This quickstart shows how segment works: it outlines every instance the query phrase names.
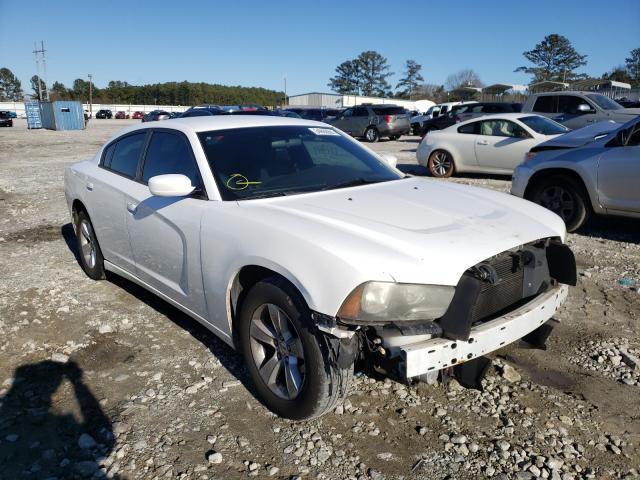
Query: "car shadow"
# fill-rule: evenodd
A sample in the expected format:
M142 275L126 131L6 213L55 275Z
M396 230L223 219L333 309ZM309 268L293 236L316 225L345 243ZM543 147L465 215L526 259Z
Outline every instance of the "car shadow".
M83 379L83 371L77 363L47 360L18 366L14 372L9 390L0 400L0 469L3 478L71 478L96 476L105 477L99 470L101 462L112 452L116 443L111 421L101 408L100 404ZM61 403L67 404L66 398L72 398L71 405L76 404L80 414L81 421L76 418L73 405L67 413L62 410ZM109 477L119 479L117 475Z
M398 163L396 166L397 169L404 173L419 176L430 176L430 172L427 168L417 164L412 164Z
M240 353L230 347L199 322L154 294L132 282L120 276L107 272L107 280L121 288L137 299L143 302L157 312L166 317L178 326L186 331L195 339L205 346L236 379L238 379L249 392L253 396L262 403L255 389L247 370L244 365L244 361ZM72 227L70 223L61 227L61 232L69 250L74 256L81 267L78 255L76 237Z
M627 243L640 245L640 219L636 219L623 217L614 217L594 216L584 226L577 230L574 234L583 236Z

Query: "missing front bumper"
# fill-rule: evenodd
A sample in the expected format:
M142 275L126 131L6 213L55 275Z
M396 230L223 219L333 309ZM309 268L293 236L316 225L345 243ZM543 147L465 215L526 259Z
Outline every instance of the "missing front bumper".
M402 376L409 378L457 365L497 350L531 333L549 320L568 296L568 285L559 285L552 288L521 307L495 319L481 324L471 329L468 340L451 340L443 338L435 338L418 343L400 347L400 358L399 366Z

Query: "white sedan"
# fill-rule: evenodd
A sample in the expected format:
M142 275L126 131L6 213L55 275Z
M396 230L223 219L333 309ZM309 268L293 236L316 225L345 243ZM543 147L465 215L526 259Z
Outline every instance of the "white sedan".
M485 116L456 124L442 130L430 131L423 139L417 148L416 155L419 164L428 168L433 177L449 177L455 173L469 172L511 175L515 167L523 161L526 152L536 145L569 131L569 129L554 121L540 115L516 113L506 113Z
M91 159L72 165L65 171L65 193L77 236L80 263L89 277L103 280L106 270L130 279L184 311L241 352L263 403L280 415L295 419L315 417L334 407L346 393L355 363L401 379L432 379L441 369L478 366L475 359L541 328L567 296L567 284L575 284L575 262L571 252L563 243L565 228L561 218L536 204L494 191L405 176L389 163L346 135L324 123L272 116L216 116L147 123L127 128L108 141Z

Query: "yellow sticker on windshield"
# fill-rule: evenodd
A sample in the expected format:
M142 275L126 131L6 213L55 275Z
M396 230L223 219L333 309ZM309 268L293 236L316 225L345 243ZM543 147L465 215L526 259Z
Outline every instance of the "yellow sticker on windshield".
M243 190L247 188L251 185L258 185L262 183L258 181L249 181L247 177L243 175L238 173L233 173L228 179L226 183L227 188L231 190Z

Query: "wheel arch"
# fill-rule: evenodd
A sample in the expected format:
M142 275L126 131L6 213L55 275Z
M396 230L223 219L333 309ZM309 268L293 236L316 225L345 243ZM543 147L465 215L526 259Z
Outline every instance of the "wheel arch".
M260 281L270 277L278 277L289 283L300 295L305 303L309 306L309 301L307 293L300 282L288 271L284 271L274 266L269 267L257 264L247 264L238 269L231 279L227 289L227 303L229 328L234 345L238 348L237 325L238 313L242 307L242 303L250 289Z
M551 176L557 175L569 177L578 183L582 187L582 192L588 200L588 204L592 211L598 212L600 209L596 199L592 198L582 176L573 169L564 167L558 167L554 168L551 168L539 170L534 173L529 180L525 189L523 196L526 200L531 200L531 195L536 185L541 181Z

